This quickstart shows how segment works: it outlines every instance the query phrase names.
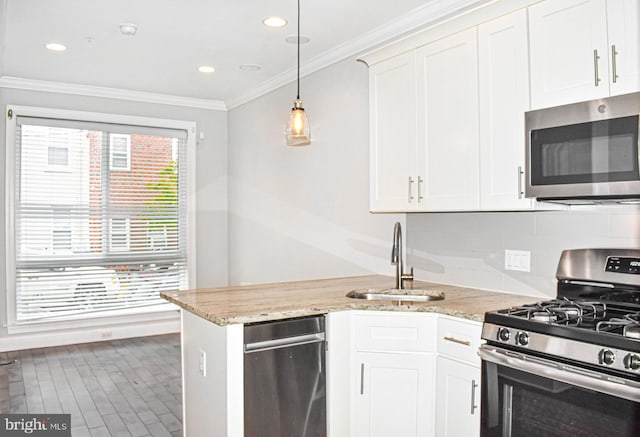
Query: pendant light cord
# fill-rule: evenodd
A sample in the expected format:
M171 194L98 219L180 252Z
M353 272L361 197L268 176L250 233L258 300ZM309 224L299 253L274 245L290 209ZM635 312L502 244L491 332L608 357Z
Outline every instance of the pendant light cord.
M297 22L298 20L297 27L297 99L300 99L300 0L297 1L298 4Z

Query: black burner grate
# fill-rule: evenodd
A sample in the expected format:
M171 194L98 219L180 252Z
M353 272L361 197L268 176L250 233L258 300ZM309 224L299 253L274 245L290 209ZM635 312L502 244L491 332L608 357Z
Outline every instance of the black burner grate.
M507 315L555 325L565 325L587 327L592 326L601 321L606 320L607 314L607 308L606 304L601 302L581 301L575 301L564 298L540 302L534 304L515 307L506 310Z
M640 312L627 314L619 318L611 318L607 320L598 322L596 326L596 332L605 332L622 335L629 338L640 339Z

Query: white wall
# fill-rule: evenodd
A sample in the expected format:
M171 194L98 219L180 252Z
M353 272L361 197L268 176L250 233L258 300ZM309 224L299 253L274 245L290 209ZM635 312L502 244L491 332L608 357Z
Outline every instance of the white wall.
M346 60L304 78L301 82L301 96L310 120L312 140L311 146L296 148L286 147L284 131L289 112L296 94L295 82L229 111L229 277L232 284L297 280L365 274L373 272L393 275L390 254L394 222L405 218L401 215L373 215L368 212L369 177L368 144L368 72L366 66L353 60Z
M0 0L0 77L2 77L4 73L4 69L5 33L4 29L6 29L6 22L7 0Z
M122 114L190 121L196 121L198 132L204 132L204 140L198 140L196 152L196 196L197 274L195 287L209 287L226 285L227 277L227 112L220 111L101 98L0 88L0 105L3 115L0 122L0 137L3 143L0 149L3 165L0 166L0 202L2 209L0 216L0 302L0 322L2 326L6 325L5 262L5 168L4 164L6 119L5 110L7 104ZM2 327L0 331L0 337L6 335L6 328Z
M555 296L556 290L555 272L562 249L589 248L640 248L640 208L632 206L598 207L578 207L568 211L513 212L507 213L453 213L409 214L407 220L408 266L415 266L417 278L450 284L530 295ZM504 266L504 249L531 251L531 272L505 271Z

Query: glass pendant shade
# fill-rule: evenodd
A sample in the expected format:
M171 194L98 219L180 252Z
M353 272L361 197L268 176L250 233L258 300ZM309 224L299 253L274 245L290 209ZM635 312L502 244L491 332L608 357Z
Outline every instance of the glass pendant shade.
M309 121L303 107L300 97L300 0L297 0L297 19L298 29L297 36L297 95L287 123L286 134L286 142L287 146L306 146L311 144L310 130Z
M296 99L288 120L286 132L286 142L288 146L305 146L311 144L310 129L308 118L302 106L302 102L300 99Z

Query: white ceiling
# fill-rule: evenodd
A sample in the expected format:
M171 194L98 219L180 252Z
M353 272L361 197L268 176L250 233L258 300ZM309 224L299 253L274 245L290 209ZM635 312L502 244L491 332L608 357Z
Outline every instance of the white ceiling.
M290 81L295 78L296 46L285 42L286 37L296 34L296 0L0 0L0 20L4 12L4 26L0 26L0 71L2 77L96 86L194 98L223 101L232 106ZM301 0L301 34L312 39L300 49L303 75L432 23L459 10L485 2L480 0ZM266 28L261 20L272 15L283 16L290 24L280 29ZM118 25L124 22L136 23L139 32L134 36L121 35ZM61 42L69 48L60 53L48 51L43 45L52 41ZM240 64L259 64L263 68L257 72L240 71ZM214 74L199 74L197 67L205 64L215 66Z

